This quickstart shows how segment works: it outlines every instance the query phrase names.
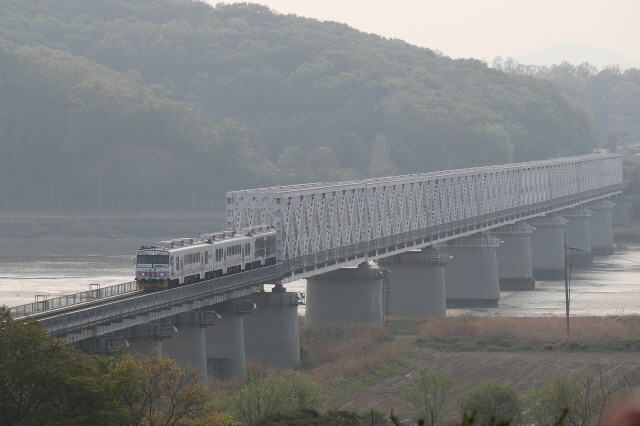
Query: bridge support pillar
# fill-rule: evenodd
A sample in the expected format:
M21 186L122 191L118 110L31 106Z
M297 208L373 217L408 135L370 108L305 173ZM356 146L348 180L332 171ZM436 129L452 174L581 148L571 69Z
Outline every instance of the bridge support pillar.
M633 219L633 213L632 200L631 196L620 194L613 198L613 201L615 204L612 211L612 223L615 225L623 225L630 224Z
M590 228L591 252L598 255L610 255L614 253L613 244L613 234L612 211L614 207L614 203L607 200L600 200L588 204L587 207L592 213L589 220Z
M567 250L567 256L569 261L576 266L593 266L593 256L591 252L591 244L590 221L591 213L588 209L581 207L576 208L566 210L561 213L567 221L565 225L566 241L567 247L571 247L581 250L577 251Z
M533 276L537 279L545 280L550 279L552 280L564 278L564 225L566 221L563 217L554 215L547 217L535 217L527 221L534 229L530 237L531 245L532 264Z
M200 312L191 311L185 313L179 314L172 317L172 324L177 331L173 330L171 338L163 341L163 354L173 359L183 369L189 365L193 368L199 368L203 383L207 386L207 369L206 352L205 329L206 325L201 322Z
M383 278L382 273L379 269L364 263L356 267L347 267L334 271L318 275L307 279L306 309L305 324L325 324L370 323L383 324Z
M446 308L455 308L497 306L500 298L499 280L496 259L496 249L500 244L499 240L492 236L482 235L470 236L444 242L444 248L451 256L449 261L445 267Z
M382 259L378 262L380 266L391 271L390 299L391 303L390 310L390 316L399 317L446 317L446 304L444 267L450 256L427 246L423 251L413 251Z
M298 293L289 293L281 286L276 286L272 292L254 293L253 298L256 308L251 314L244 317L244 339L245 351L247 359L258 360L266 365L296 368L300 366L300 349L298 329Z
M496 256L500 289L502 291L535 291L535 280L532 274L531 235L533 231L533 227L525 224L516 224L514 225L507 225L491 230L492 235L501 240L501 244L496 250Z
M242 313L233 312L229 313L225 312L219 312L220 318L214 318L214 325L206 327L206 348L208 368L208 373L224 380L232 378L242 378L246 377L245 348L243 322L244 317Z

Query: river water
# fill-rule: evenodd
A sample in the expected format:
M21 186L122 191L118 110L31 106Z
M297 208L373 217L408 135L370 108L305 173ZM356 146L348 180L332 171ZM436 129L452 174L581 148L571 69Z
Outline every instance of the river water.
M89 290L90 283L106 286L134 280L134 260L135 251L141 246L154 244L156 240L125 239L71 238L51 237L34 239L0 238L0 304L10 307L33 302L37 294L52 297ZM571 285L571 313L577 315L605 315L640 314L640 246L619 247L613 256L595 256L593 269L572 270ZM498 308L472 309L480 315L524 315L528 316L549 315L561 315L565 313L564 281L538 281L536 292L502 292ZM306 281L302 280L285 285L289 291L306 292ZM391 313L393 316L393 301L391 301ZM300 307L300 312L304 314L304 307Z

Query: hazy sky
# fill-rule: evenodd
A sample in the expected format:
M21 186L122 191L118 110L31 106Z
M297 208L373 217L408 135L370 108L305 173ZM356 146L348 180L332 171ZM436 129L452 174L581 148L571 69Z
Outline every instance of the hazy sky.
M472 57L491 62L496 55L517 57L530 54L547 47L564 42L603 48L624 55L633 60L640 61L640 0L388 0L261 0L255 1L281 13L341 22L359 30L392 38L400 38L412 44L440 50L451 58ZM228 0L224 3L234 3Z

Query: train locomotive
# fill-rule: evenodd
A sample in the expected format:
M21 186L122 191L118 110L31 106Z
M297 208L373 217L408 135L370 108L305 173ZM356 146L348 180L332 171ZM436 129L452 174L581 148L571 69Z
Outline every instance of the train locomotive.
M259 226L245 229L240 233L229 231L201 235L198 239L184 238L158 242L158 246L144 247L137 251L135 262L136 266L136 281L139 289L150 290L158 290L172 288L270 265L276 264L276 231L271 227Z

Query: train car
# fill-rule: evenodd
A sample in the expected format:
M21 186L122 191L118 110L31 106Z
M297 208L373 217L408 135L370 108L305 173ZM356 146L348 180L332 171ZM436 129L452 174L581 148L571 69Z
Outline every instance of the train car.
M237 234L231 231L200 235L200 239L185 238L159 242L157 246L143 247L138 251L136 259L136 280L140 289L151 290L161 290L237 273L276 263L276 236L274 228L260 227L245 228L242 233Z
M212 254L212 248L210 244L190 238L172 240L159 242L158 246L142 247L138 252L136 258L136 280L139 288L148 290L155 289L164 289L176 287L180 285L189 284L205 279L214 268L210 261Z

